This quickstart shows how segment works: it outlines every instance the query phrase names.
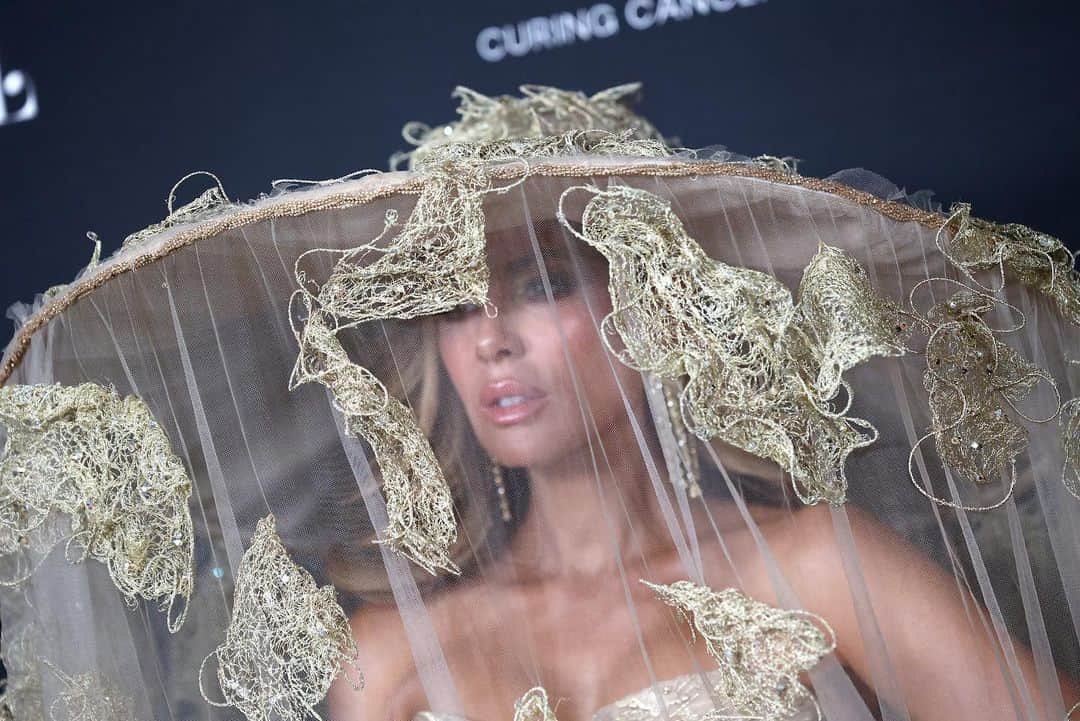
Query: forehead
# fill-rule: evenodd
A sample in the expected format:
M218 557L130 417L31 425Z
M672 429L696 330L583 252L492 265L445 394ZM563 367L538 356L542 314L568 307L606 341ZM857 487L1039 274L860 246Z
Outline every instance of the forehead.
M505 227L486 234L488 262L493 271L510 272L537 268L538 263L537 252L545 264L573 259L582 255L579 246L583 242L575 237L554 218L542 218L514 226Z

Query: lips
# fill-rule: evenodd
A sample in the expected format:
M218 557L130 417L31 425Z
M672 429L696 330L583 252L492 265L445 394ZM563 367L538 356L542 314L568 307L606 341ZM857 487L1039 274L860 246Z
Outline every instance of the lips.
M493 382L485 386L481 394L481 404L489 418L498 425L508 425L520 422L533 415L547 402L546 394L538 388L521 382L516 379L510 378Z

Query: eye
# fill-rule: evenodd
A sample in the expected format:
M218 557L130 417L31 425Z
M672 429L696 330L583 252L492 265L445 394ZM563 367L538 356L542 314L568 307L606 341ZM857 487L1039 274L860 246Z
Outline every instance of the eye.
M450 310L440 314L439 319L450 322L454 322L462 320L469 315L480 309L480 305L473 303L463 303Z
M549 274L552 296L557 299L570 295L576 290L576 284L569 274L556 272ZM537 276L528 280L522 287L522 295L531 302L547 301L547 296L542 277Z

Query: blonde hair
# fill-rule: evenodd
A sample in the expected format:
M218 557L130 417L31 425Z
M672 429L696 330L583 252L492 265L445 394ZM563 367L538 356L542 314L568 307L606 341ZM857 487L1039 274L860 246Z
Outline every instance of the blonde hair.
M496 558L527 513L529 502L529 479L525 469L502 469L504 486L511 505L513 521L503 522L492 478L491 459L482 448L466 418L465 410L442 362L438 346L438 315L408 320L380 321L377 332L367 331L363 343L365 365L383 381L391 395L410 406L423 433L427 436L453 495L459 527L458 539L450 554L462 571L462 578L468 578L482 557ZM356 601L382 601L389 597L389 581L377 546L373 545L374 533L361 506L362 499L355 487L340 496L332 512L346 515L341 524L342 541L332 547L326 562L328 574L337 589ZM783 493L774 483L735 474L738 492L751 501L772 505L783 501ZM708 453L701 452L701 488L711 496L727 496L727 489ZM409 566L422 591L453 582L454 577L434 577L415 566ZM606 262L595 250L571 246L578 262L583 252L602 260L606 278ZM644 413L644 432L657 434L651 414Z
M437 346L437 318L432 316L406 321L384 321L379 324L384 335L383 355L367 365L384 383L391 395L410 406L422 431L428 439L452 492L459 525L458 539L451 551L452 558L466 576L475 566L479 552L507 539L512 529L503 529L490 476L489 460L468 424L460 422L466 414L441 362ZM390 586L378 547L373 544L375 534L362 507L359 491L354 487L342 492L334 501L342 518L339 526L341 541L332 545L326 564L327 573L337 589L359 601L387 600ZM411 565L416 582L423 588L430 588L453 579L437 578ZM511 483L512 505L522 506L519 483ZM394 349L417 344L421 347L405 354L394 353ZM372 343L365 346L366 354L373 354Z

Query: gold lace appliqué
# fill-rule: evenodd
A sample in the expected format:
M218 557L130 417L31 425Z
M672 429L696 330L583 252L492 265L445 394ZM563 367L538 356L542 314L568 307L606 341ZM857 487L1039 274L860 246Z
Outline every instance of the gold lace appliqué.
M371 242L349 250L315 249L299 256L295 272L306 315L303 327L294 330L301 350L290 381L290 388L315 380L331 390L336 408L345 416L347 429L370 443L382 474L389 522L383 541L434 575L438 569L459 573L449 554L456 537L452 495L431 448L412 415L371 372L351 362L338 336L341 331L367 322L385 319L407 319L438 314L465 303L487 304L488 275L483 197L515 186L494 187L489 170L492 162L521 160L526 157L541 157L574 152L619 152L646 156L668 152L654 142L598 131L575 131L551 137L451 143L432 148L417 165L429 175L405 225L394 235L397 213L390 211L383 232ZM311 281L301 266L308 253L334 253L340 256L328 278L320 286Z
M410 169L420 166L432 151L448 145L563 135L572 131L597 129L617 134L627 130L635 138L664 142L662 136L648 121L632 112L630 103L640 90L640 82L613 87L590 96L582 93L535 85L520 86L521 98L509 96L489 97L464 87L457 87L452 95L458 99L460 120L432 128L418 121L405 124L402 135L415 149L410 152L396 154L391 160L391 167L396 169L406 162Z
M1060 413L1059 424L1064 454L1062 477L1063 482L1067 490L1080 501L1080 398L1073 398L1062 405Z
M96 673L85 673L73 675L66 674L53 664L47 661L45 663L60 681L61 689L49 707L49 717L51 721L98 721L105 719L112 721L136 721L135 701L110 679Z
M181 178L172 188L166 202L168 214L162 221L151 225L126 237L122 244L123 248L135 246L173 226L194 221L214 214L227 207L230 202L218 177L206 171L196 171ZM215 184L190 202L174 209L173 205L177 189L187 180L198 175L204 175L213 179Z
M521 696L515 703L515 710L513 721L557 721L556 715L550 706L546 690L541 687L534 687Z
M1027 430L1013 421L1007 412L1007 407L1027 421L1045 422L1051 419L1031 419L1015 407L1024 400L1040 381L1049 382L1056 395L1057 389L1050 374L1024 359L1013 349L996 338L995 334L1018 329L992 330L982 316L1000 301L982 292L964 287L932 307L920 322L929 336L924 351L927 361L924 381L931 413L931 429L912 447L908 461L909 476L919 492L941 505L975 511L989 510L1001 506L1011 495L1016 483L1015 460L1027 447ZM963 478L978 485L985 485L999 479L1006 470L1010 475L1009 487L999 501L987 506L969 506L934 497L916 481L912 465L919 446L930 437L934 437L937 453L946 465ZM912 288L912 297L927 280Z
M0 420L8 435L0 463L0 554L18 569L4 583L19 584L33 572L23 561L26 550L44 554L57 543L65 540L69 558L77 548L76 563L90 556L106 564L111 578L130 605L137 597L156 601L167 615L170 630L175 632L184 621L193 582L193 529L188 504L192 487L184 465L172 451L167 437L143 402L134 396L121 398L113 390L91 383L76 385L20 385L0 387ZM179 599L182 608L173 612Z
M835 633L824 619L809 612L778 609L753 599L733 588L715 591L688 581L679 581L667 586L644 582L667 604L676 609L705 640L707 651L718 664L720 671L717 689L725 694L735 709L753 718L771 721L791 717L807 699L817 705L811 693L799 680L799 674L809 669L835 648Z
M702 441L717 437L761 457L774 460L792 475L796 491L804 503L842 503L846 498L845 458L853 449L872 443L878 433L869 422L845 415L853 394L841 374L874 355L902 355L909 325L906 314L892 301L876 296L859 264L841 251L823 244L805 270L796 304L787 288L770 275L754 270L734 267L712 259L688 234L668 203L645 191L619 186L605 190L586 188L594 195L585 208L580 235L569 225L561 209L566 194L583 188L569 188L560 201L560 217L565 226L608 258L613 311L602 322L604 342L623 363L672 381L689 376L679 399L684 421ZM617 332L626 351L615 351L607 338ZM847 403L840 407L837 400L841 387L847 391Z
M584 155L615 156L649 158L665 158L671 156L672 150L658 140L635 138L629 130L616 133L597 129L593 130L577 130L558 135L535 138L513 138L441 145L428 151L422 161L416 161L419 169L430 169L446 163L471 163L461 170L474 174L483 173L485 169L479 163L500 161L525 163L524 177L529 174L528 159L535 159Z
M1080 326L1080 276L1075 267L1075 258L1072 252L1057 238L1016 223L997 224L971 216L971 205L966 203L957 203L950 208L950 216L939 232L937 242L944 255L981 289L987 291L995 290L981 285L972 277L972 270L999 268L1002 284L1008 274L1023 284L1050 297L1056 302L1064 316L1075 325ZM955 233L947 234L954 227Z
M260 521L237 570L232 615L223 643L203 661L198 674L200 691L209 704L220 707L234 706L250 721L300 721L309 715L320 718L313 708L324 698L332 682L341 672L357 691L364 685L357 664L358 650L344 611L336 600L333 586L318 587L310 573L292 561L276 532L272 514ZM225 700L220 702L209 699L203 686L204 671L211 656L217 659L217 679ZM356 669L356 678L350 678L347 668Z
M317 249L301 254L296 263L296 277L307 316L303 326L294 330L301 350L290 380L290 390L305 382L319 382L331 391L335 407L345 416L347 430L371 443L382 476L389 520L383 541L433 574L438 569L459 573L448 552L456 538L452 496L429 443L411 414L371 372L352 362L337 336L342 330L371 321L390 318L405 319L445 312L463 303L485 303L488 285L482 200L492 187L484 172L467 172L464 166L445 163L433 169L404 228L380 247L398 219L391 210L382 234L372 242L346 251ZM317 286L300 266L306 255L321 252L341 255L326 281Z

